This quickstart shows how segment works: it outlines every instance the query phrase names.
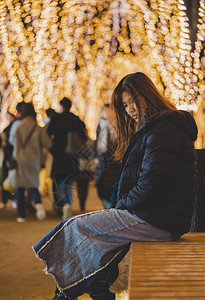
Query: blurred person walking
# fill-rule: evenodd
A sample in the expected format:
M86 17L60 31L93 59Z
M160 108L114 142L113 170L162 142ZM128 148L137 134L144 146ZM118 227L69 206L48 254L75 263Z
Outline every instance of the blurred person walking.
M16 208L16 203L14 199L14 194L9 191L5 190L3 184L8 175L9 170L8 165L11 160L12 157L13 147L9 142L9 138L11 127L16 119L15 116L15 115L8 111L7 114L8 122L9 122L8 126L4 129L1 135L2 141L3 155L4 155L3 159L2 168L2 201L0 204L0 208L2 208L7 204L10 199L13 207Z
M60 215L64 219L66 219L72 215L71 207L72 205L72 195L73 183L79 172L77 160L75 158L76 153L71 153L67 150L68 142L68 133L74 132L85 142L87 137L86 136L85 123L79 119L79 117L74 114L70 111L72 104L71 100L65 97L59 102L60 106L60 113L53 116L50 121L47 130L48 134L52 137L53 143L51 150L53 157L52 175L53 183L54 196L55 200L54 208L57 214Z
M13 155L17 163L15 177L15 185L16 189L15 192L17 201L19 218L17 218L17 222L25 222L26 213L25 208L25 190L29 191L28 192L28 198L35 200L36 217L40 220L45 218L46 214L42 204L41 198L40 194L38 190L39 182L39 174L41 167L41 151L43 147L51 147L52 143L48 135L44 129L37 125L36 120L36 113L32 103L24 103L21 109L21 119L16 127L11 129L10 143L14 146Z
M76 156L76 160L78 167L79 171L79 175L76 178L78 197L79 199L81 212L85 212L85 206L88 194L90 181L94 180L94 178L96 170L96 165L95 150L94 141L87 136L87 138L84 147L83 146L81 150Z
M13 159L13 146L10 141L11 139L14 143L16 141L16 137L15 134L18 127L20 123L22 118L21 116L21 112L25 104L25 102L23 101L16 104L16 112L15 119L11 122L7 132L8 136L7 135L8 140L8 144L10 149L9 151L9 155L5 156L7 157L6 164L5 166L7 175L4 179L2 184L4 190L9 192L10 194L14 194L14 198L15 196L15 171L16 173L15 166L15 159Z
M96 134L97 136L95 143L97 160L98 160L95 176L95 185L97 189L98 195L101 200L103 204L104 208L108 209L112 207L111 197L113 189L113 184L119 180L120 172L120 164L115 161L113 155L115 151L116 147L116 143L115 141L116 137L116 133L111 123L111 109L109 104L105 104L102 109L101 118L98 125Z

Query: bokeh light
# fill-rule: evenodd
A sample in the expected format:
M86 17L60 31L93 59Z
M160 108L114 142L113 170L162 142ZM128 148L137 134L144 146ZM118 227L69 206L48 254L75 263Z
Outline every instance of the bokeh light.
M154 0L150 1L142 0L88 0L59 0L0 0L0 92L3 97L1 109L1 131L5 125L5 115L8 108L14 113L17 102L24 100L27 102L32 101L38 114L38 123L43 125L44 112L49 106L57 110L59 100L65 96L70 97L73 102L73 112L77 114L85 121L91 137L95 137L95 131L99 118L100 110L103 104L109 102L114 87L120 78L131 72L140 71L145 72L177 107L189 110L197 110L205 93L204 71L201 67L200 56L202 48L202 43L205 39L205 8L204 1L200 0L198 16L197 37L194 51L191 47L189 28L189 22L186 12L186 8L183 0Z

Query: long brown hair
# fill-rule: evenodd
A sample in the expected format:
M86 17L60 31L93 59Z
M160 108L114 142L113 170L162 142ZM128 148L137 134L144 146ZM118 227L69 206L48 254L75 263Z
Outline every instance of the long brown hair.
M116 119L116 126L118 145L114 156L116 160L121 160L129 143L131 137L135 130L141 126L143 122L150 118L153 114L167 110L176 110L175 106L166 99L158 90L154 84L148 76L140 72L136 72L138 73L133 73L126 76L121 80L114 90L112 96L112 106L113 106ZM122 94L124 91L128 92L132 97L137 107L139 114L139 120L137 123L128 115L123 106L122 101ZM142 116L140 101L142 101L140 96L142 96L146 104L146 115Z

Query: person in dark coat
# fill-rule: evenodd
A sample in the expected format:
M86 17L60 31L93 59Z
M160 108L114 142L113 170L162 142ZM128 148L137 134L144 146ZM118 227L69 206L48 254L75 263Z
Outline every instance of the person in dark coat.
M68 132L73 131L77 132L82 139L86 140L85 127L84 122L80 120L78 116L70 112L71 104L72 106L71 100L65 97L59 102L61 109L60 113L53 115L47 129L48 134L53 138L53 146L51 150L53 157L52 175L55 204L54 208L58 214L62 215L63 219L66 219L71 216L72 194L72 189L73 183L75 179L78 174L78 168L76 160L75 161L74 156L66 152L66 148L68 140Z
M7 178L9 169L8 168L8 162L10 162L12 155L13 150L13 146L9 143L9 136L11 128L12 125L15 120L15 115L8 111L7 114L8 119L9 123L7 127L3 130L2 135L1 133L3 151L4 155L2 167L2 182ZM3 184L2 185L1 189L2 193L2 203L0 203L0 208L4 207L8 201L9 200L11 199L13 204L15 208L16 207L14 199L14 195L4 189Z
M74 217L59 224L33 247L36 254L46 265L46 271L54 277L57 284L56 294L53 300L75 299L84 293L89 293L92 299L99 300L105 299L114 300L116 296L108 289L118 276L118 264L127 252L132 242L146 242L153 241L158 242L178 240L185 233L189 231L194 204L195 180L195 167L194 142L197 137L197 126L192 116L187 111L178 111L157 89L153 83L145 74L138 72L126 76L121 80L113 92L112 101L116 117L118 137L118 146L115 153L115 158L122 161L121 174L116 195L116 203L115 208L86 214Z
M97 137L95 143L97 162L96 170L95 175L95 187L96 185L98 195L102 202L104 208L108 209L112 207L111 197L114 183L119 180L120 170L120 163L116 162L113 158L113 154L115 151L115 136L116 134L114 128L111 123L111 109L109 104L105 104L102 109L101 117L96 131L96 135Z

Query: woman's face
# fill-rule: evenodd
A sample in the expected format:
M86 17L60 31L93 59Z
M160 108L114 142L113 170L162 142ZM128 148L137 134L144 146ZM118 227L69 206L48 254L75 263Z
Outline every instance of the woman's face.
M126 91L123 91L122 96L122 103L125 109L129 116L131 116L137 123L139 120L139 112L135 102L131 94ZM142 100L140 105L142 113L142 115L144 115L146 107L145 101L144 100L142 96L141 99Z

